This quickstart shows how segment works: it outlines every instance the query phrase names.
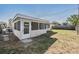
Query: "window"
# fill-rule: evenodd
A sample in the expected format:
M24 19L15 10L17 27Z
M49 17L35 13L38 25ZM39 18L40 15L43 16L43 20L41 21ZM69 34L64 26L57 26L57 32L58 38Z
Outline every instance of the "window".
M45 29L45 24L41 23L39 25L40 30L41 29Z
M38 23L36 22L32 22L31 25L31 29L34 30L38 30Z
M24 34L30 33L29 32L29 22L24 22Z
M48 24L46 24L46 28L50 28L50 25Z
M45 25L45 29L47 29L46 23Z
M19 21L15 23L14 24L14 29L21 31L20 30L20 21Z
M14 29L16 29L16 23L14 23Z

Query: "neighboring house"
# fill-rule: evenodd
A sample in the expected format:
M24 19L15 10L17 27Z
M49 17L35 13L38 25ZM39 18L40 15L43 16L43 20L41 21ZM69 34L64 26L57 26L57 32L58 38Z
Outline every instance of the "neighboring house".
M0 24L0 33L1 35L3 30L4 31L7 26L7 23L1 21Z
M0 22L0 27L3 29L7 27L7 23L3 22Z
M24 39L38 36L45 33L49 30L50 30L50 25L49 21L41 19L28 16L27 16L20 14L15 14L17 15L13 18L12 27L13 32L20 40Z

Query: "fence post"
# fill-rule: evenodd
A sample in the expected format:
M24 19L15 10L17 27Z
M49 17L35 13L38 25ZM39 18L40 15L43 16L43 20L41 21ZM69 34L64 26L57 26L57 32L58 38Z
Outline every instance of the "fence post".
M79 35L79 25L76 26L77 35Z
M78 5L78 22L76 27L77 35L79 35L79 3Z

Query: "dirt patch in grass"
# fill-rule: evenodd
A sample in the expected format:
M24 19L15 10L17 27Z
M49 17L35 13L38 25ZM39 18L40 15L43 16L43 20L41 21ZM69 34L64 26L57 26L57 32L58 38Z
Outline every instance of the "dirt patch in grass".
M71 53L79 53L79 35L77 35L76 31L72 30L51 30L58 33L57 34L52 36L53 37L59 39L54 43L56 44L52 44L51 47L50 46L46 53L50 53L48 54L54 53L58 54Z

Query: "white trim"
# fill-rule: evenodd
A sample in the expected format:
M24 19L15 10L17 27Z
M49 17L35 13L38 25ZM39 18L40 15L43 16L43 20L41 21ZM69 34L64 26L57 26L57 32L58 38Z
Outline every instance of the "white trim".
M17 17L18 17L27 19L33 21L45 23L51 23L47 20L46 20L38 18L33 17L20 14L16 14L16 15L13 19L14 22Z

